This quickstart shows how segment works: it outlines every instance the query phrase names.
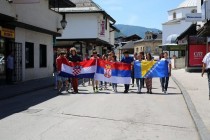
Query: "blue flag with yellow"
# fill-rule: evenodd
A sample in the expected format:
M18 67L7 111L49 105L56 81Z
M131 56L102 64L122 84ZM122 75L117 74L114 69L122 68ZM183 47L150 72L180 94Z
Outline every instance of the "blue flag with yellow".
M134 64L134 78L150 78L159 77L159 78L163 77L167 77L169 76L168 71L168 61L164 60L159 60L161 61L135 61Z

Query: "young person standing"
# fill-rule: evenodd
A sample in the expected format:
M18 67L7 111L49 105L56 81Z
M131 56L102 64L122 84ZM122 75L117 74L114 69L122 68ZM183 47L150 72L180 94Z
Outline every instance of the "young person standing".
M60 76L59 74L61 71L62 62L63 63L67 63L68 65L69 62L67 58L65 56L66 52L65 54L65 51L60 51L60 55L57 57L56 61L56 65L58 76L57 78L58 82L58 89L59 93L58 93L59 95L63 86L63 82L65 81L66 89L67 92L68 90L68 86L69 82L68 84L68 78Z
M92 84L94 93L98 92L98 81L93 79L92 80ZM89 59L96 59L96 60L100 58L97 56L97 51L95 50L93 50L93 53L91 58Z
M81 62L82 61L81 58L77 53L76 48L74 48L74 47L70 49L70 53L69 60L71 62ZM72 80L72 85L74 92L74 93L78 93L78 78L70 78L72 79L71 82Z
M152 94L152 78L145 78L146 86L147 90L147 94L148 93ZM152 61L152 57L150 53L147 53L146 56L146 61Z
M161 80L162 92L165 92L163 93L168 94L167 90L168 88L169 77L171 76L171 61L168 57L168 53L166 51L164 54L164 58L161 59L161 61L167 61L168 63L168 76L166 77L161 78Z
M129 56L129 52L128 51L124 51L123 55L124 53L124 56L121 60L121 62L129 64L132 64L134 60L133 57L131 57ZM124 84L125 88L124 93L128 93L129 89L130 84L129 86L129 84Z

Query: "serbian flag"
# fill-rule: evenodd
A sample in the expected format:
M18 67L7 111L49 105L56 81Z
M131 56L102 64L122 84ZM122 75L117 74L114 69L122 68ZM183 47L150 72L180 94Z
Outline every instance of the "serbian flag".
M82 78L94 78L94 76L96 69L96 61L94 60L86 60L88 61L79 62L75 63L71 62L67 64L65 64L63 63L61 68L61 72L58 74L61 76L71 78L69 77Z
M168 61L164 60L159 60L161 61L135 61L134 64L134 78L152 78L159 77L159 78L163 77L167 77L169 76L168 69Z
M99 81L103 81L113 83L126 84L130 84L131 78L131 65L129 64L118 62L112 62L101 60L97 60L97 67L95 77L95 79Z

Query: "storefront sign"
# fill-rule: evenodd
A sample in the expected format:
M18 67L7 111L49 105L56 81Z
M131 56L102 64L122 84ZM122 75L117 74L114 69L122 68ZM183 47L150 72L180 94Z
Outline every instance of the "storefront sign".
M6 28L3 28L0 30L1 34L2 37L11 38L15 38L15 30L10 29Z
M191 14L186 14L185 21L188 22L193 22L202 21L202 17L201 13L189 13Z
M202 61L206 53L206 45L189 45L189 66L202 66Z

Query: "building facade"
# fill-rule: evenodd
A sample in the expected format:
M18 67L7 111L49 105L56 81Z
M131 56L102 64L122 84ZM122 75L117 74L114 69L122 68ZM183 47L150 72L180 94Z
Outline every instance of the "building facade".
M159 55L162 51L162 49L158 47L162 44L162 33L155 33L148 31L145 33L145 38L137 41L135 41L134 46L134 52L139 53L139 52L150 53L153 55Z
M110 51L114 45L114 32L116 29L113 25L115 24L115 20L95 3L91 0L87 0L79 1L74 0L72 1L76 4L76 8L64 8L59 10L66 15L66 19L69 23L63 32L62 36L56 38L56 44L55 48L67 48L67 52L71 47L76 47L78 52L79 52L83 57L86 52L90 55L92 54L92 50L98 50L96 51L100 54L106 53L109 49Z
M47 77L52 75L53 71L53 45L55 36L61 36L61 34L57 32L57 28L61 28L60 22L63 16L57 11L54 9L58 8L55 3L59 1L49 0L39 1L33 4L33 0L22 2L24 3L15 3L15 1L0 0L0 29L1 33L0 38L0 55L4 57L4 70L0 71L0 81L4 81L6 78L6 58L10 52L14 52L14 62L15 66L14 70L13 77L14 82L24 81L29 80L42 78ZM71 2L66 3L66 0L61 0L60 3L63 6L73 6L75 5Z
M168 21L162 24L163 33L162 42L162 47L163 51L169 51L170 57L174 56L179 56L184 53L181 53L179 52L179 46L177 46L177 37L184 31L191 26L192 23L190 22L186 22L185 20L186 14L193 13L197 13L197 0L185 0L176 8L168 11ZM185 50L185 48L184 48L181 50L180 51Z

